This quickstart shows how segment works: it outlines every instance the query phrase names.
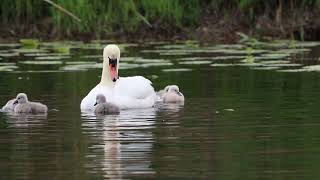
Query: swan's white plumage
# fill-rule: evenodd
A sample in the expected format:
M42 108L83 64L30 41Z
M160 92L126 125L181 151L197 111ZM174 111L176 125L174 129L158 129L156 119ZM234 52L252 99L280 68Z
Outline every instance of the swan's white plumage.
M145 108L152 107L154 104L156 99L156 95L154 90L149 80L141 76L136 76L132 77L122 77L118 79L113 87L106 86L99 84L89 92L87 96L82 100L81 105L81 110L94 110L94 106L96 99L97 94L103 94L106 98L108 102L114 103L116 105L121 109Z
M106 98L107 101L112 103L116 105L121 109L146 108L153 106L157 98L156 94L149 80L141 76L126 77L122 77L113 82L114 78L117 77L119 67L120 53L120 49L115 45L108 45L104 48L103 55L103 67L102 72L101 81L96 87L91 90L88 94L82 101L80 107L82 111L90 110L94 110L94 106L97 94L103 94ZM115 59L117 61L116 65L113 64ZM116 69L116 72L113 70Z

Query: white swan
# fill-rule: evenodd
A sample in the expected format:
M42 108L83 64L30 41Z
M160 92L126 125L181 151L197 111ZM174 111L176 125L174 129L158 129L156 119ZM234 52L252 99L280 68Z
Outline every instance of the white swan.
M145 108L152 107L157 99L154 89L151 85L151 81L141 76L126 77L122 77L118 78L118 74L120 55L120 50L117 45L110 44L105 47L103 53L103 67L101 79L100 83L95 86L82 101L80 107L82 111L94 110L94 105L96 101L96 97L98 94L102 94L112 103L116 105L121 109Z

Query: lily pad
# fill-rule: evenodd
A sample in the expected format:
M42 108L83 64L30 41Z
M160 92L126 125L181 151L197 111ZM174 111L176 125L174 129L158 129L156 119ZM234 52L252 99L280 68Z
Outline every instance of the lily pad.
M192 69L182 68L176 68L174 69L162 69L163 72L183 72L192 71Z
M269 66L271 67L253 67L250 69L259 70L277 70L281 68L279 67L275 67Z
M236 66L236 64L232 64L223 63L219 64L212 64L209 66L216 67L223 67Z
M19 56L19 53L17 52L12 52L10 53L0 53L1 58L2 57L6 57L5 58Z
M65 64L70 65L84 64L91 64L94 62L90 61L69 61L65 62Z
M0 63L0 66L14 66L16 64L14 63Z
M271 53L269 54L264 54L260 56L265 57L267 57L277 59L282 59L286 58L290 56L290 54L286 53Z
M142 64L139 66L144 67L159 66L170 66L174 64L170 62L157 62L159 63L156 62L154 63L148 63Z
M278 60L274 61L270 60L272 61L263 61L260 63L267 64L286 64L290 63L290 61Z
M188 55L192 53L193 52L186 52L188 51L182 52L183 51L179 52L173 51L169 51L167 52L162 52L158 54L163 55L173 56L180 55Z
M4 47L13 48L19 47L22 45L18 43L0 43L0 47Z
M34 59L41 60L57 60L70 58L70 56L39 56L41 57L37 57Z
M139 63L166 63L170 62L170 61L163 59L148 59L138 58L140 59L136 59L132 62Z
M39 40L35 39L20 39L20 43L25 47L32 48L37 48L39 44Z
M260 54L268 52L268 50L257 49L247 50L243 50L227 49L218 49L210 51L213 53L233 54L252 54L250 55L255 54Z
M12 51L24 54L29 53L38 53L49 52L47 50L43 49L33 49L22 48L18 49L13 49Z
M295 49L297 48L294 48L290 49L281 49L273 52L276 52L274 53L289 54L296 54L300 53L309 52L312 50L310 49L303 48Z
M282 70L277 70L277 72L305 72L309 70L306 69L280 69Z
M40 65L54 65L63 64L63 62L61 61L21 61L18 63L25 64Z
M70 54L70 47L68 46L56 46L53 48L55 52L63 54Z
M18 67L14 65L11 65L7 66L0 66L0 71L13 71L13 70L18 68Z
M210 64L213 62L211 61L186 61L184 62L179 62L179 64L190 65L199 65L206 64Z

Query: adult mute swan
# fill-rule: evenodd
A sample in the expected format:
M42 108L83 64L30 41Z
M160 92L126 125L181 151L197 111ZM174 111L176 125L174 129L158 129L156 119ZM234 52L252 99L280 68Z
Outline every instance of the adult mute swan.
M151 81L141 76L125 77L118 77L118 73L120 56L120 50L117 45L111 44L105 47L103 51L103 67L101 79L100 83L95 86L82 101L80 107L83 112L89 110L91 111L95 109L94 105L96 101L96 95L100 94L104 95L108 100L110 102L116 105L121 109L145 108L152 107L157 99L154 89L151 85Z

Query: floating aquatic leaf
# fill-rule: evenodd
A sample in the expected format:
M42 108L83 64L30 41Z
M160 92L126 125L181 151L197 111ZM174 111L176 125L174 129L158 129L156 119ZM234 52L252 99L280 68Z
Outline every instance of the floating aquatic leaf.
M206 64L210 64L213 62L211 61L186 61L184 62L179 62L179 64L190 65L199 65Z
M262 64L285 64L290 63L290 61L278 60L276 61L261 61Z
M70 58L70 56L44 56L42 57L37 57L34 59L41 60L57 60Z
M226 64L220 63L222 64L212 64L209 66L216 67L225 67L232 66L236 66L236 64L228 64L224 63Z
M213 57L187 57L185 58L181 58L177 60L190 61L205 60L213 59L211 58Z
M231 59L237 60L246 58L246 56L217 56L215 57L192 57L180 58L179 60L189 61L190 59L190 61L203 60L233 60Z
M13 52L9 53L0 53L0 56L3 57L10 57L19 56L19 53L17 52Z
M244 49L245 47L245 45L241 44L220 44L212 47L215 47L213 48L224 49Z
M63 64L63 62L61 61L21 61L18 63L25 64L40 65L54 65Z
M192 69L182 68L176 68L174 69L162 69L163 72L179 72L192 71Z
M90 61L69 61L65 62L65 64L70 65L84 64L91 64L94 62Z
M309 52L311 51L311 49L301 48L297 49L296 48L292 49L281 49L273 52L275 53L278 54L276 53L281 54L296 54L300 53Z
M306 66L302 68L305 69L309 71L320 71L320 65L312 65L310 66Z
M165 63L170 62L170 61L163 59L147 59L139 58L141 59L137 59L133 60L133 62L138 63Z
M36 39L20 39L20 43L25 47L30 48L37 48L39 44L39 41Z
M34 70L20 71L14 70L16 71L12 71L9 73L18 73L16 74L23 73L51 73L64 72L60 70Z
M157 63L150 63L140 64L141 67L145 67L158 66L169 66L173 65L173 63L167 62L158 62L160 63L155 62Z
M253 67L250 69L259 70L276 70L281 68L279 67L273 67L269 66L271 67Z
M70 54L70 47L68 46L56 46L53 48L55 52L63 54Z
M312 47L319 46L320 44L320 42L309 42L305 41L301 42L302 41L296 41L295 45L298 47Z
M146 42L146 44L153 45L158 45L167 44L170 42L162 41L148 41L150 42Z
M29 57L45 56L55 56L55 54L51 53L46 53L42 52L44 53L40 52L38 53L30 53L24 54L24 56Z
M289 63L282 63L284 64L279 63L277 64L264 64L264 66L273 67L294 67L303 66L301 64Z
M186 52L188 51L184 52L175 52L170 51L166 52L162 52L158 54L163 55L167 55L172 56L175 55L173 56L180 55L187 55L193 53L191 52Z
M0 63L0 66L14 66L16 64L14 63Z
M249 50L251 51L247 50L243 50L229 49L218 49L210 51L213 53L233 54L260 54L268 52L268 50L255 49Z
M49 52L47 50L43 49L33 49L22 48L18 49L13 49L12 51L25 54L26 53L40 53Z
M0 47L7 47L12 48L21 46L21 44L15 43L0 43Z
M290 54L282 53L271 53L269 54L264 54L260 56L264 57L268 57L277 59L281 59L286 58L290 56Z
M277 72L305 72L309 70L306 69L280 69L282 70L277 70Z
M164 49L185 49L190 47L184 44L170 44L168 45L158 46L155 48Z
M18 67L14 65L11 65L7 66L0 66L0 71L13 71L13 70L18 68Z

